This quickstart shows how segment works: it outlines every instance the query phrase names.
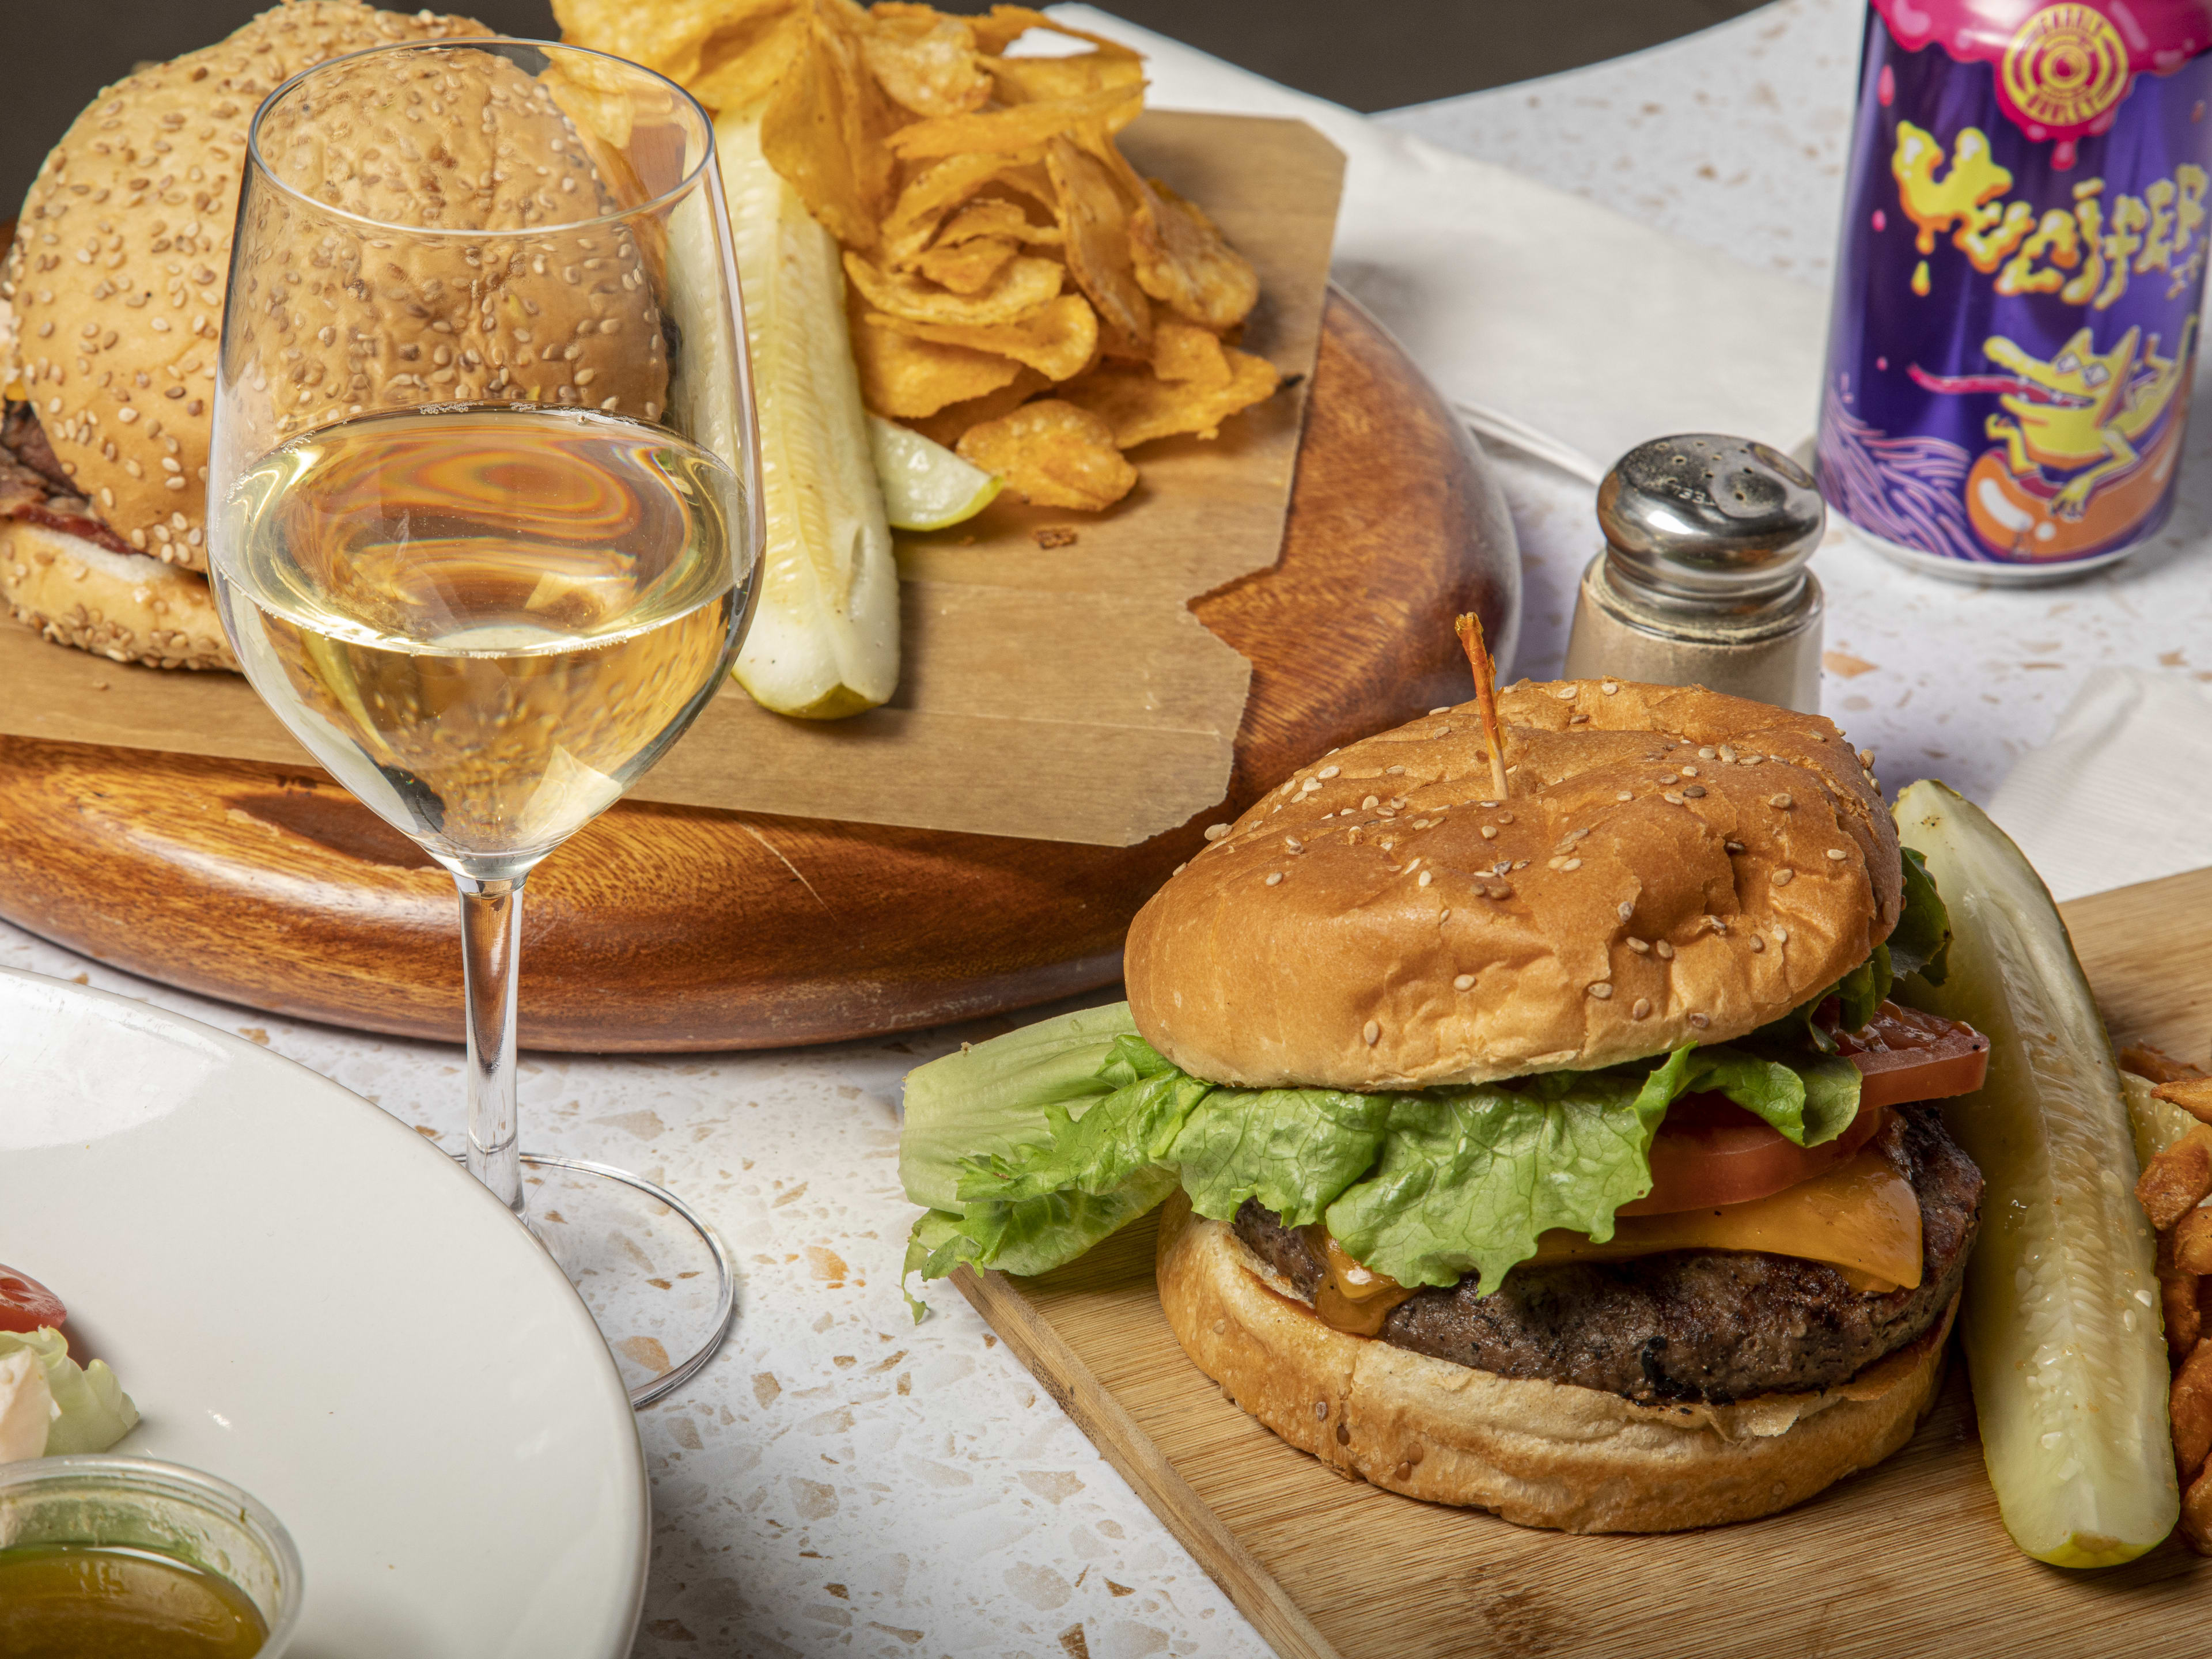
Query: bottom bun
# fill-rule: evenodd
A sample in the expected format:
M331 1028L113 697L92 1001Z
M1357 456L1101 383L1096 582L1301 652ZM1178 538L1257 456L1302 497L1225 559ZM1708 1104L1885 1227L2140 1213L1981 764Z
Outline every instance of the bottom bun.
M1606 1392L1534 1379L1511 1379L1341 1332L1328 1325L1223 1223L1194 1217L1179 1192L1163 1212L1156 1270L1163 1308L1182 1349L1235 1402L1285 1441L1346 1474L1425 1501L1486 1508L1517 1524L1582 1532L1661 1532L1747 1520L1789 1508L1899 1449L1933 1403L1957 1298L1931 1330L1838 1388L1805 1394L1770 1394L1729 1405L1644 1406Z
M48 639L121 662L167 668L236 670L237 665L220 624L210 588L203 576L148 555L117 552L76 536L21 519L0 520L0 598L17 619L37 629Z

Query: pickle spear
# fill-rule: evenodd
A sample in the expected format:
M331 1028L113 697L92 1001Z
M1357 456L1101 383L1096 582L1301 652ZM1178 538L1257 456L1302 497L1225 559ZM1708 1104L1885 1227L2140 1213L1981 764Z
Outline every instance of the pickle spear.
M1942 985L1908 978L1898 988L1904 1000L1976 1027L1991 1041L1986 1085L1977 1093L1943 1103L1946 1124L1985 1176L1981 1233L1968 1269L1960 1322L1986 1462L2006 1528L2026 1554L2054 1565L2089 1569L2125 1563L2157 1546L2177 1523L2179 1499L2167 1419L2168 1376L2148 1223L2131 1194L2138 1172L2130 1122L2106 1035L2065 929L2043 884L2011 841L1979 809L1945 786L1923 781L1903 791L1893 809L1905 844L1923 853L1955 930Z

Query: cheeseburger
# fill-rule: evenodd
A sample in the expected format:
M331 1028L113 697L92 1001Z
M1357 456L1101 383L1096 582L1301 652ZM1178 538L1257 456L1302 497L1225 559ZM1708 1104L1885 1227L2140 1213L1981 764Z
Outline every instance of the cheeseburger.
M1498 696L1504 791L1475 704L1443 711L1323 757L1211 837L1135 918L1127 948L1127 1004L1051 1020L922 1066L908 1079L901 1170L921 1217L908 1263L934 1278L965 1263L1031 1273L1061 1264L1164 1200L1156 1268L1164 1310L1189 1358L1278 1436L1340 1470L1419 1498L1488 1508L1516 1522L1580 1531L1656 1531L1746 1519L1788 1507L1899 1448L1931 1402L1977 1220L1982 1177L1925 1103L1980 1085L1987 1041L1890 1000L1893 985L1943 977L1949 927L1939 896L1899 841L1872 777L1829 721L1694 689L1585 680L1515 686Z
M25 199L0 288L0 380L8 404L0 427L0 596L15 616L54 640L118 660L167 667L235 667L206 585L205 491L216 353L249 124L262 99L295 73L330 58L390 43L486 35L484 27L462 17L380 11L350 0L295 0L261 15L220 44L135 74L101 92L47 157Z

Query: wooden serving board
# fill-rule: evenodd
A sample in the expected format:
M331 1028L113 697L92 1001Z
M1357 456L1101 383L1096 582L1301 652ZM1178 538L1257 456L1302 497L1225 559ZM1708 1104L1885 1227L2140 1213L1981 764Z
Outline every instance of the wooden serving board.
M1893 1659L1905 1655L2172 1656L2212 1652L2212 1565L2173 1540L2124 1567L2084 1574L2046 1567L2018 1553L2003 1531L1983 1466L1964 1365L1955 1354L1937 1407L1902 1451L1792 1510L1753 1523L1664 1536L1576 1536L1519 1528L1486 1514L1419 1503L1340 1476L1282 1443L1235 1407L1180 1351L1153 1291L1154 1220L1146 1218L1069 1267L1029 1281L963 1271L956 1281L1024 1363L1286 1659L1411 1659L1472 1655L1723 1659ZM2212 870L2077 901L2064 912L2116 1043L2145 1041L2199 1061L2212 1042Z
M1519 561L1504 504L1453 415L1385 331L1341 295L1330 295L1279 562L1193 602L1200 620L1254 665L1227 799L1218 810L1135 847L1118 848L624 802L587 827L531 877L525 903L519 1038L526 1048L647 1051L780 1046L874 1035L1016 1008L1109 983L1120 975L1122 935L1139 905L1200 844L1204 823L1238 814L1261 790L1315 755L1467 695L1451 617L1477 610L1494 641L1510 639L1519 605ZM283 1014L404 1036L462 1038L456 902L449 879L415 847L313 769L0 737L0 915L46 938L167 983Z

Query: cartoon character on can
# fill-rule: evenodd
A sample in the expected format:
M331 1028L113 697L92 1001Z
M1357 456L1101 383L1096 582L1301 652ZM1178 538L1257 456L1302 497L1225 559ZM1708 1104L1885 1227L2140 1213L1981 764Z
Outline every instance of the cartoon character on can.
M1817 475L1831 507L1887 551L1914 566L1972 579L2033 578L2081 571L2118 559L2157 532L2172 504L2212 230L2212 0L1874 0L1869 9L1818 441Z

